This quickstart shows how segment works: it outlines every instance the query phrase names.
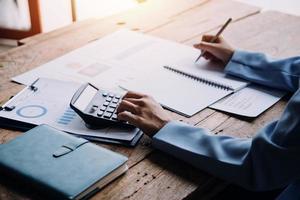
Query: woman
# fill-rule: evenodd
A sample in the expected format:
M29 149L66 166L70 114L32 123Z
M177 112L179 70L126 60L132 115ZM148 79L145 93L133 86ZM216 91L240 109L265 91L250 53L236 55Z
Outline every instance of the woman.
M208 130L173 121L171 117L162 109L162 107L149 96L132 92L128 92L125 96L118 109L118 119L125 120L140 128L147 134L153 138L153 146L176 157L185 161L202 170L251 190L270 190L287 187L279 196L278 199L300 199L300 91L299 87L300 73L300 57L296 57L280 60L273 60L260 53L253 53L235 50L231 47L220 37L216 43L209 43L212 36L204 36L202 43L193 46L199 49L205 51L204 58L211 60L218 60L224 63L224 73L239 77L250 81L256 83L275 88L285 90L294 93L279 120L272 122L257 132L256 136L252 139L241 139L224 136L216 136L208 133Z

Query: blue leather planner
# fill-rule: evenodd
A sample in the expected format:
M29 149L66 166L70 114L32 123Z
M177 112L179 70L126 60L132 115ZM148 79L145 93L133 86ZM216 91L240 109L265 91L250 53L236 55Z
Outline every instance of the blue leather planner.
M15 139L5 144L0 144L0 172L9 177L14 177L18 180L33 185L35 189L45 193L56 199L82 199L94 193L118 176L124 173L127 169L126 163L127 158L124 156L93 144L84 139L78 138L45 125L41 125L23 134Z

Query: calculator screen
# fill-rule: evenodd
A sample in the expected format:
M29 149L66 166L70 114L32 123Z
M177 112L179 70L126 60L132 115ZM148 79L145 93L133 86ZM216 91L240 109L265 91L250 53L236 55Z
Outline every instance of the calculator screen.
M90 102L96 94L98 90L91 86L89 84L84 90L76 101L74 105L76 107L80 110L84 111L86 109Z

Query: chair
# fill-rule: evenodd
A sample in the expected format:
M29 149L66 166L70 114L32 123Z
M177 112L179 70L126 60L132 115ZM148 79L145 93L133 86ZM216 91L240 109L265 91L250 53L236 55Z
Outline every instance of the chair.
M39 5L39 0L28 0L29 10L30 16L31 28L28 30L15 30L11 29L3 28L0 27L0 38L4 38L11 39L19 40L36 34L41 33L41 23Z

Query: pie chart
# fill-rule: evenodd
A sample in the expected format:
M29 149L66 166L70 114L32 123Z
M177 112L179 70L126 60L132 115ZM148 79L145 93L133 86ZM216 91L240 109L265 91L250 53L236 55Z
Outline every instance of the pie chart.
M21 108L16 111L18 112L16 112L18 116L25 118L38 118L46 114L47 113L47 109L45 107L38 105L30 105L22 107Z

